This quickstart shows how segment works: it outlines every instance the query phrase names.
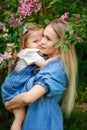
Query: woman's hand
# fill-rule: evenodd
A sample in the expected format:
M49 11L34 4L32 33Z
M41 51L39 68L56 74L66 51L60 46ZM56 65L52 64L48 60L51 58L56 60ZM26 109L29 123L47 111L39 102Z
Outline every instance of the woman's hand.
M19 94L19 95L10 100L5 103L5 108L10 111L14 109L19 108L25 106L26 106L24 99L25 99L27 92L25 93Z
M8 110L12 110L18 108L24 107L30 104L35 101L41 97L45 94L46 94L46 89L41 86L42 85L37 84L35 85L34 86L30 91L20 94L9 101L8 100L5 104L6 109Z

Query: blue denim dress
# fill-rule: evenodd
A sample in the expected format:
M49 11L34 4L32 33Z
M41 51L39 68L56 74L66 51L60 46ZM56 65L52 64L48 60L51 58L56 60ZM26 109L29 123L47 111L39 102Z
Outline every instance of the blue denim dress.
M60 59L56 59L58 60L53 60L51 61L43 67L42 68L36 75L37 76L32 77L28 82L26 88L27 90L31 87L36 84L39 84L46 89L47 93L45 95L34 102L32 104L28 105L26 115L22 128L22 130L63 130L63 119L61 110L58 104L58 103L60 100L64 91L66 90L67 84L68 81L67 76L63 68L63 67L62 63Z
M2 91L2 97L3 103L4 103L17 95L21 93L26 91L26 87L24 87L27 82L28 82L29 78L31 78L34 74L34 70L38 67L35 65L30 65L21 70L20 71L16 71L15 69L9 74L8 75L5 80L1 87Z

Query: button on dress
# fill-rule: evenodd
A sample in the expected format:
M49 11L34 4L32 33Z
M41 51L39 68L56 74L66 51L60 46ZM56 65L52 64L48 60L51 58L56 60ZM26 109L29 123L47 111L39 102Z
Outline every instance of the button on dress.
M45 88L47 93L45 95L34 102L32 104L28 105L27 109L26 114L22 128L22 130L63 130L63 119L61 110L59 105L58 104L62 96L64 91L66 90L67 84L68 81L67 76L63 68L63 65L60 59L56 59L51 61L43 67L41 69L37 74L30 79L26 85L26 89L28 90L28 89L33 87L33 85L38 84Z

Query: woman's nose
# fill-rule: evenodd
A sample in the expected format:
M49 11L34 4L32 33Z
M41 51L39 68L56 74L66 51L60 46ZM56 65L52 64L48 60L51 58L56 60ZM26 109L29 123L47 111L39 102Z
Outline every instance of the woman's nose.
M46 44L46 39L43 37L41 40L41 44Z

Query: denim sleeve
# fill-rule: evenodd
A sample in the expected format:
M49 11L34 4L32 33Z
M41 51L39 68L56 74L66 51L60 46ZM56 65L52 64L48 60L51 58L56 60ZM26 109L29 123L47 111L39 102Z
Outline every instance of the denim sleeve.
M67 86L67 76L64 70L61 65L57 66L59 65L56 66L55 64L50 64L52 65L49 64L47 65L40 70L40 71L36 76L35 81L34 79L34 84L38 84L45 88L47 92L47 94L45 95L49 96L53 96L58 95L63 93Z

